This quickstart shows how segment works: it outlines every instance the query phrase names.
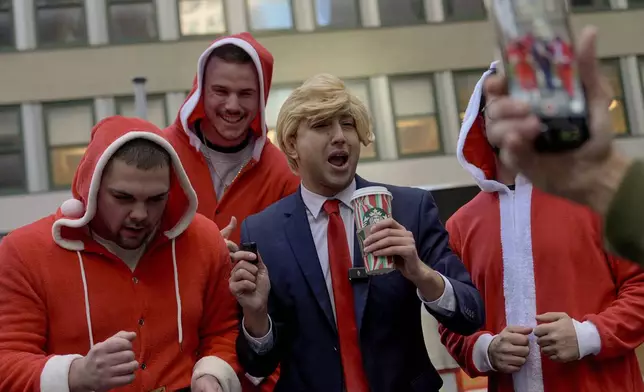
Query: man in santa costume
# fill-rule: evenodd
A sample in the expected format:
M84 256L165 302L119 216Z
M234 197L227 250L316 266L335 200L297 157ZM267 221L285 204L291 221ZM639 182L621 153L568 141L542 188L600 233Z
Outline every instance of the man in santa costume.
M448 350L470 376L489 376L489 391L540 392L644 391L644 386L634 350L644 341L644 273L634 264L616 259L603 250L601 224L597 216L588 209L534 189L528 181L505 168L499 161L485 134L485 126L494 120L486 116L485 108L494 105L494 97L481 98L483 80L496 69L495 63L476 86L465 115L458 142L457 157L462 166L470 172L482 190L475 198L456 212L447 222L451 247L464 262L485 301L486 319L484 329L467 338L441 328L441 337Z
M76 172L72 187L73 199L67 200L56 213L12 232L0 244L0 391L80 392L91 391L174 391L191 387L194 392L239 392L241 388L236 372L235 340L238 333L237 305L226 283L231 270L229 252L216 224L197 213L197 198L175 151L155 126L144 120L114 116L101 121L91 132L91 140Z

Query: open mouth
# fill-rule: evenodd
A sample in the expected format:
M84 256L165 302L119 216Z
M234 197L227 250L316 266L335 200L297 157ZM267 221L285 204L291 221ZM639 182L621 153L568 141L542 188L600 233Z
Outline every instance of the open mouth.
M240 123L245 117L245 115L240 114L236 115L224 114L220 114L219 118L221 118L227 123L232 125Z
M335 167L341 168L345 166L347 164L349 156L347 151L335 151L330 154L328 158L328 162Z
M124 231L127 232L125 233L131 235L136 236L142 233L143 233L144 229L143 227L124 227Z

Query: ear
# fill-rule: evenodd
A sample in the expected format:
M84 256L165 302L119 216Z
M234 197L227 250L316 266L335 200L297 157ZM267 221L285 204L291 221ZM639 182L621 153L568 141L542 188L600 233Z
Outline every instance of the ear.
M296 149L296 138L295 136L291 136L286 140L285 145L285 149L284 153L290 158L294 160L298 160L299 156Z

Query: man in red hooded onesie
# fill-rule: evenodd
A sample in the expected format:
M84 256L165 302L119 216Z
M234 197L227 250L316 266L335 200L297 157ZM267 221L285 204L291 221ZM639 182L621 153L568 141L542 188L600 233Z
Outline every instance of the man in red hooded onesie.
M197 212L214 221L220 227L232 252L238 250L240 231L236 224L295 191L299 187L300 179L289 169L285 155L267 138L267 131L265 109L271 86L274 59L270 52L247 32L235 35L222 37L214 41L199 57L192 90L182 106L174 123L163 131L176 150L198 196L199 204ZM243 377L241 382L246 392L256 391L261 380ZM273 391L279 370L261 384L261 391Z
M485 301L486 319L484 329L473 335L464 337L441 328L441 337L448 350L470 376L488 376L490 392L557 392L644 391L644 385L634 350L644 341L644 272L632 263L619 260L604 251L600 219L588 209L537 190L524 178L508 171L499 161L485 134L485 124L494 121L481 112L483 80L497 67L493 64L476 86L463 122L457 148L457 157L462 166L470 172L482 190L475 198L456 212L447 222L451 247L464 262ZM486 97L487 107L494 105L494 97Z

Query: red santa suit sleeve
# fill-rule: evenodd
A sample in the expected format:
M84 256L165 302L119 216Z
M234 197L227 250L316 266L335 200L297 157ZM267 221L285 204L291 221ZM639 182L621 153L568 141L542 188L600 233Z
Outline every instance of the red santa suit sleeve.
M219 243L214 246L213 255L215 259L209 280L211 284L207 290L204 301L204 308L199 332L200 338L199 359L194 368L192 377L193 381L204 375L211 375L217 378L225 391L235 390L234 385L239 385L237 374L242 373L237 358L235 344L238 333L238 313L237 302L229 290L228 281L232 268L229 252L223 239L217 232L209 233L210 238L216 238Z
M441 336L441 341L451 355L465 372L471 377L485 376L489 372L493 370L487 354L487 349L494 336L493 332L482 330L468 336L453 333L439 324L439 332ZM461 252L460 239L457 226L453 220L446 221L446 228L449 234L450 249L462 260ZM469 270L467 263L465 267Z
M0 374L4 375L0 380L0 391L39 391L54 390L61 380L52 379L55 372L45 372L45 368L69 368L72 361L80 356L68 355L62 356L46 355L44 350L46 341L47 321L45 306L38 286L38 282L21 259L19 251L12 244L12 239L10 235L0 243ZM45 378L42 383L45 388L41 388L41 376Z
M643 336L641 331L644 330L644 271L634 263L613 256L607 255L609 265L614 279L617 292L617 297L605 310L598 314L591 314L584 316L583 321L587 320L596 326L600 336L601 346L595 350L597 359L607 359L624 356L630 353L644 342Z

